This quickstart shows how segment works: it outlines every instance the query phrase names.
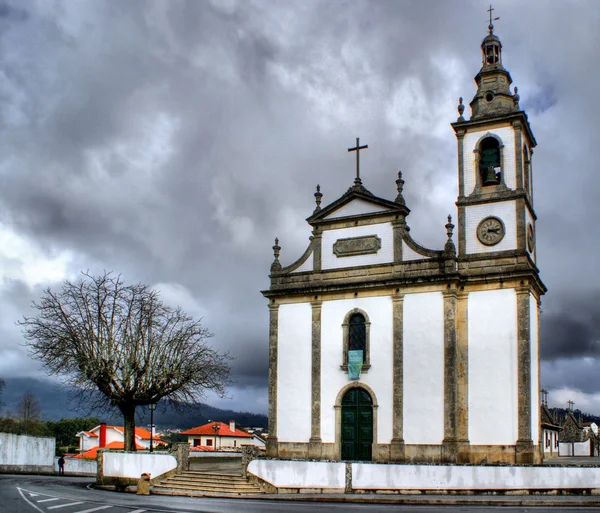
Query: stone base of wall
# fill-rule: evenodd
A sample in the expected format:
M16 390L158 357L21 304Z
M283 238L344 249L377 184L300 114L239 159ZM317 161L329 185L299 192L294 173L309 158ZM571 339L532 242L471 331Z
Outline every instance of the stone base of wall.
M513 465L530 464L537 465L542 463L542 452L540 446L531 446L527 452L519 451L516 445L477 445L461 444L457 451L450 453L444 450L444 445L417 445L405 444L403 458L401 459L396 455L392 458L392 444L374 444L372 452L372 462L377 463L443 464L453 463L477 465ZM271 456L284 460L302 460L341 461L341 451L339 445L334 443L321 443L320 458L314 458L315 449L313 443L311 452L309 452L309 443L289 442L278 442L276 453Z
M44 475L57 473L52 465L0 465L0 474L44 474Z

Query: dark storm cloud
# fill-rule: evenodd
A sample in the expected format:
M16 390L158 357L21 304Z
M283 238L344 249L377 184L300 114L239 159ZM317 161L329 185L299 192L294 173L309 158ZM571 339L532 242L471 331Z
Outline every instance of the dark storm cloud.
M463 2L356 1L349 4L330 2L171 1L61 3L48 0L0 4L0 152L0 231L17 235L0 248L0 324L3 351L19 347L20 337L12 325L25 306L19 297L36 298L44 286L85 269L120 271L126 280L160 285L215 333L214 345L232 354L236 380L231 407L266 408L268 311L259 290L267 288L274 236L279 236L284 266L296 260L306 248L310 231L303 220L314 210L314 186L321 184L325 204L337 199L353 181L353 161L346 151L358 135L370 148L361 158L364 183L373 193L393 200L397 170L403 169L411 233L420 243L436 248L444 247L446 214L456 212L456 143L449 123L455 120L458 96L468 102L475 91L473 78L480 66L479 44L486 33L486 4L472 0ZM495 6L501 18L496 27L503 43L504 61L516 82L540 146L534 155L535 205L538 216L538 265L550 292L543 302L542 339L543 373L564 377L565 362L593 355L593 341L598 339L598 317L591 305L599 286L595 281L598 240L589 232L600 213L596 193L600 185L596 162L598 103L582 100L595 97L599 74L582 52L600 43L594 21L600 9L595 3L557 4L541 13L535 5L507 0ZM6 372L31 372L36 366L19 354ZM15 279L24 283L17 294L6 282Z

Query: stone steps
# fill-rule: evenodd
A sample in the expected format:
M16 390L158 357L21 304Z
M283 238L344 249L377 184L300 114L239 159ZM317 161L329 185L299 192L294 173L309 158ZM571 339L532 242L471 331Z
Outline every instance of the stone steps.
M256 495L265 493L258 486L239 476L227 474L210 474L201 472L187 471L171 477L154 486L152 492L160 494L172 494L189 492L195 494L222 496Z

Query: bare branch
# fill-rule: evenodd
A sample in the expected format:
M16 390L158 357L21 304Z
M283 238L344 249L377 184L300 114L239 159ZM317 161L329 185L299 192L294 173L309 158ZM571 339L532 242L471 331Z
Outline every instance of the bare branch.
M124 414L127 450L135 450L133 431L135 427L135 407L158 402L163 397L174 403L193 403L200 400L206 390L212 390L223 397L230 382L229 356L218 352L206 343L212 335L199 321L195 321L178 307L173 309L162 302L157 292L142 284L125 285L119 276L106 272L99 277L82 272L82 278L76 282L65 281L60 291L46 290L39 303L32 303L38 314L34 317L25 317L17 323L21 326L32 357L40 361L48 373L60 376L64 382L74 385L82 398L99 408L110 406L118 408Z

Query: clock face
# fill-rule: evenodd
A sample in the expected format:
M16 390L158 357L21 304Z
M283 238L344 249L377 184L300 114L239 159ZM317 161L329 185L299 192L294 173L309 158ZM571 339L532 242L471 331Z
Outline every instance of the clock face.
M480 242L486 245L490 246L498 244L503 238L505 234L505 230L503 222L497 217L490 216L482 220L477 227L477 236Z
M534 230L533 225L529 222L527 229L527 243L529 252L532 253L534 252L535 246Z

